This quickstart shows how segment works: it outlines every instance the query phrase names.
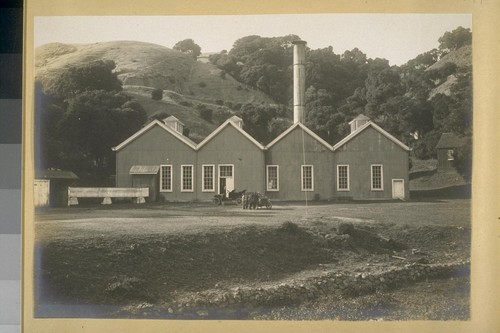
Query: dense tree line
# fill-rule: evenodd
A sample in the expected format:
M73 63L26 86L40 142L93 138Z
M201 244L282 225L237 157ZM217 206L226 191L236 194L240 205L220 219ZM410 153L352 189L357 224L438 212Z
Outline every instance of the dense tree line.
M146 114L142 106L121 92L121 83L112 71L116 65L111 61L96 61L80 66L71 67L59 75L54 84L45 89L40 82L36 82L36 104L35 108L36 122L35 140L36 144L36 165L37 169L55 168L71 170L81 178L91 182L102 184L108 181L110 175L114 174L115 164L115 156L111 149L140 128L146 120Z
M402 66L391 66L386 59L370 59L359 49L348 50L341 54L335 54L332 47L306 50L306 124L328 142L335 143L348 133L348 122L360 113L366 115L411 147L415 156L422 159L435 158L435 147L442 132L452 132L464 137L471 138L472 106L472 69L468 66L458 66L452 61L433 66L447 55L471 44L471 30L460 27L439 37L439 47L419 55ZM210 56L210 61L241 82L265 92L277 102L290 108L292 103L292 65L293 51L291 42L300 38L294 35L269 38L252 35L238 39L231 50ZM269 124L276 119L282 119L272 112L267 116L261 114L266 109L259 106L245 106L244 113L253 115L250 119L260 119L247 124L245 128L261 142L271 141ZM449 88L439 92L434 90L445 82L450 83Z

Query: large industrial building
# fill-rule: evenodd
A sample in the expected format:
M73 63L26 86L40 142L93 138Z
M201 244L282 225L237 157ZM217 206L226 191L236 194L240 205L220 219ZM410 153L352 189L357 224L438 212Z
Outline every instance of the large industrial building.
M223 123L201 142L197 144L182 134L183 123L175 117L168 117L164 121L154 120L113 149L116 153L116 187L147 187L151 190L149 200L182 201L209 201L216 194L224 194L232 190L259 192L274 200L335 200L339 199L370 200L405 199L409 197L409 148L362 114L350 121L351 133L335 145L329 144L304 125L305 65L305 41L294 42L294 124L265 147L243 130L242 120L234 116Z

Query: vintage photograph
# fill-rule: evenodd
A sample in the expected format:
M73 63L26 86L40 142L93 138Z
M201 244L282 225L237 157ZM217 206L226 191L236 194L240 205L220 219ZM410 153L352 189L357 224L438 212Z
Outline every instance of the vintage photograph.
M190 320L470 321L471 315L471 186L472 154L472 14L339 14L313 14L152 16L34 16L34 242L33 293L35 318L96 318Z

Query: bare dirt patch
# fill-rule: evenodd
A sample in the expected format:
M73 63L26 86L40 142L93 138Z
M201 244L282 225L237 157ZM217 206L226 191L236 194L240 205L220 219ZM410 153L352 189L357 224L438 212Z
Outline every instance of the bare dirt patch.
M55 310L62 316L173 318L181 319L287 317L311 319L327 316L320 311L315 314L299 316L301 305L315 302L317 310L329 302L324 294L318 293L285 296L281 303L272 306L277 312L261 309L255 301L255 292L279 290L280 286L296 286L305 285L325 274L353 277L370 276L415 265L433 266L468 262L470 242L469 202L464 200L453 201L364 204L343 204L304 206L283 204L272 210L244 211L235 206L215 207L201 204L155 205L133 208L126 206L48 210L38 212L36 225L37 279L37 314L42 317L53 315ZM285 304L294 305L295 315L280 315L279 308ZM232 295L236 291L248 291L247 297L222 299L216 295ZM349 315L357 320L373 318L352 310ZM404 319L409 316L393 313L382 317ZM357 307L358 298L347 302L359 310L364 303ZM81 312L82 308L94 307L100 310ZM428 219L419 219L423 209ZM75 305L63 311L61 305ZM419 209L409 214L408 209ZM329 319L339 318L338 313Z

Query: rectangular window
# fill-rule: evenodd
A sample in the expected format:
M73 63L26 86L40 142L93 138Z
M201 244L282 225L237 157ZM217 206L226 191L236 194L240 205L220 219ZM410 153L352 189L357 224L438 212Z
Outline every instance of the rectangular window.
M192 192L193 190L193 165L181 165L181 191L184 192Z
M340 191L348 191L350 190L349 183L349 166L347 165L338 165L337 168L337 190Z
M454 160L454 150L450 149L452 150L448 150L447 153L447 160L450 161Z
M371 168L371 190L379 190L379 191L383 190L383 166L381 165L372 165Z
M160 168L161 168L160 175L160 191L163 192L172 192L172 165L161 165Z
M219 176L222 177L232 177L233 175L233 166L231 165L220 165L219 168Z
M215 190L214 183L214 175L215 165L203 165L202 168L202 179L203 177L202 184L202 191L207 192L212 192Z
M313 167L312 165L302 165L301 172L301 190L304 191L312 191L314 190L313 183L314 182Z
M275 165L268 165L267 168L267 191L279 191L279 166Z

